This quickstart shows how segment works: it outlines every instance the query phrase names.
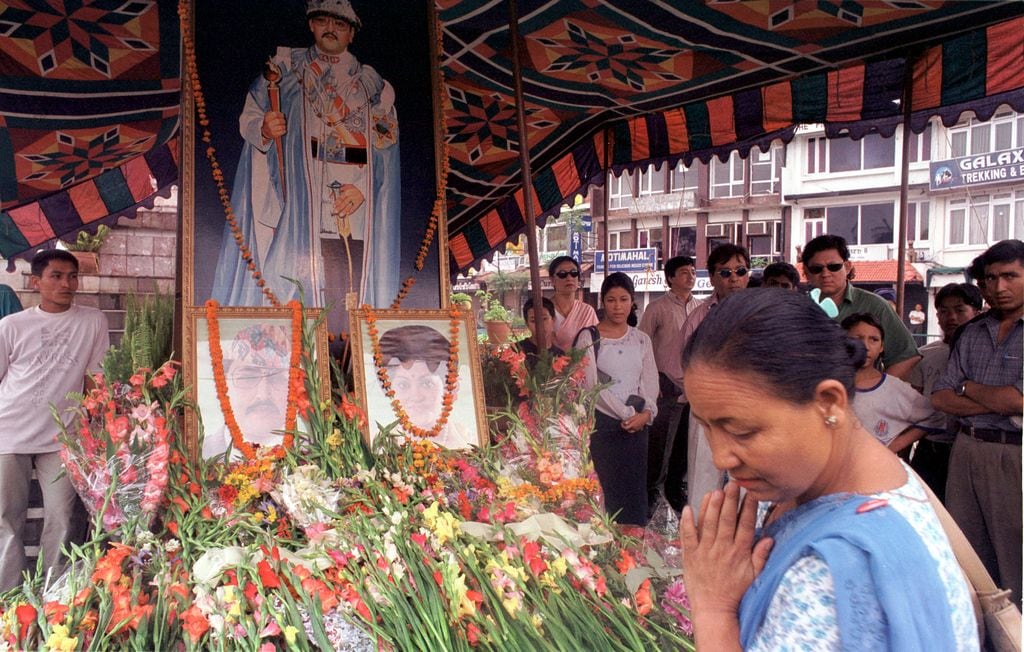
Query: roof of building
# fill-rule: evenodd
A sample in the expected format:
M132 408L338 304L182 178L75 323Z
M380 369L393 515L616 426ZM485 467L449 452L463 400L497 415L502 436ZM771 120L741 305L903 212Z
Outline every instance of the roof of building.
M854 283L895 283L897 279L897 260L893 259L873 261L852 261L855 272ZM923 279L910 263L905 262L905 282L923 283ZM803 263L798 263L798 267L803 274ZM806 275L802 276L806 279Z

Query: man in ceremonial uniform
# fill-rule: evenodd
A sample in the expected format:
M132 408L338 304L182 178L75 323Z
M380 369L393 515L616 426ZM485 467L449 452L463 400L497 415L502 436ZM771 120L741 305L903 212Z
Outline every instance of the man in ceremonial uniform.
M213 297L226 305L261 305L265 300L245 261L239 245L247 247L268 285L282 302L297 296L297 288L283 277L299 280L310 303L336 306L329 317L332 329L340 328L344 303L388 306L398 292L400 205L398 128L393 87L372 68L360 63L348 49L361 24L348 0L308 0L306 14L315 45L301 50L279 46L263 75L252 83L239 123L244 143L230 200L242 235L240 244L227 226L213 287Z

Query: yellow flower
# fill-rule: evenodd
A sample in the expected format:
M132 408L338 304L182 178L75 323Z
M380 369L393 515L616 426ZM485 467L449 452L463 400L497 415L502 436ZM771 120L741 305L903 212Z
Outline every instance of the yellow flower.
M282 629L286 641L288 645L295 645L298 631L297 627L291 625L287 625Z
M559 557L551 562L550 567L552 573L558 577L563 577L567 574L568 564L564 557Z
M264 520L264 514L260 512L256 512L251 515L252 522L259 524Z
M62 624L56 624L51 628L51 633L47 639L46 644L47 649L58 652L73 652L76 650L78 641L77 637L68 637L69 631L67 626Z
M339 429L335 428L330 435L326 436L325 442L329 447L334 448L340 447L342 443L342 437Z

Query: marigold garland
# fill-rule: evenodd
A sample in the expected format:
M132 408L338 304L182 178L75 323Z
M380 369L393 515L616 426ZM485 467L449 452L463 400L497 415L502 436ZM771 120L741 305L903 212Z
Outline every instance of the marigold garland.
M223 352L221 347L218 315L219 303L212 299L205 302L205 313L209 334L209 343L215 386L218 400L235 449L242 453L245 459L251 460L256 458L256 447L245 440L231 406L224 367ZM291 312L291 325L292 345L289 364L289 385L282 445L275 452L276 457L283 457L285 450L292 448L297 420L297 413L300 402L307 403L304 396L304 382L301 364L303 311L301 304L293 299L287 305Z
M422 271L425 264L426 257L433 240L442 215L446 198L447 182L450 169L449 158L449 147L447 137L447 127L448 119L445 102L444 81L443 68L438 71L438 83L435 91L438 97L442 98L440 104L441 144L441 168L437 184L435 199L428 222L414 265L416 272ZM414 276L409 276L404 280L400 289L390 307L394 309L398 309L416 281ZM436 50L439 54L443 52L443 37L440 21L435 19Z
M450 322L449 355L447 365L447 372L442 402L442 412L432 428L428 430L412 424L392 386L380 346L379 332L376 326L376 314L371 306L364 304L362 308L366 313L367 328L371 343L373 357L377 371L377 376L382 389L389 400L403 430L407 433L423 438L432 438L437 436L445 426L453 409L453 398L458 378L458 338L461 313L456 307L449 310Z
M212 142L209 117L206 111L206 104L200 81L196 62L195 45L191 29L191 8L189 0L180 0L178 8L186 69L198 116L198 122L201 127L201 140L206 146L205 154L210 164L213 178L216 185L219 199L224 209L225 217L241 255L250 273L257 285L273 306L280 307L281 303L268 285L257 267L251 251L245 244L244 238L231 205L230 194L226 189L223 172L220 168Z

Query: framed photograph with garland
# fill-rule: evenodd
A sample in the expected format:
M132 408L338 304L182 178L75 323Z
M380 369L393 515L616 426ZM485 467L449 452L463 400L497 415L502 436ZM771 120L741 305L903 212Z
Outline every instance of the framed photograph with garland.
M456 310L376 310L366 307L351 312L353 363L356 391L367 413L367 428L364 434L369 442L383 429L393 425L395 432L428 439L446 448L459 449L484 445L487 439L487 423L475 328L472 315Z
M257 447L290 446L294 433L305 429L301 415L304 406L329 400L329 364L327 330L319 309L302 309L297 301L280 308L221 307L210 301L206 306L190 308L183 335L183 372L189 398L196 410L186 410L185 431L190 450L208 458L223 454L230 446L233 458L254 457ZM306 396L302 360L302 319L309 325L316 324L312 360L321 380L322 395L311 400Z

